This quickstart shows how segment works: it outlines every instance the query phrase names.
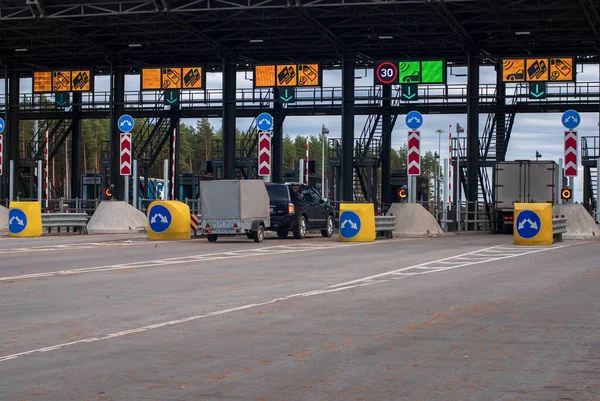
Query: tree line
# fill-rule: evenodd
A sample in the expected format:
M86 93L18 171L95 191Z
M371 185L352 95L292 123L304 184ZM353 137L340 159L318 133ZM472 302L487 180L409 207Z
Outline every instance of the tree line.
M180 153L179 162L180 171L196 174L201 174L205 172L206 161L213 159L213 146L218 145L222 138L222 132L211 125L208 119L199 119L195 126L182 124L179 128ZM82 129L82 145L81 154L84 172L98 173L102 172L102 159L109 156L110 124L108 119L87 119L81 121ZM292 137L285 134L283 141L283 168L290 170L296 170L300 159L305 159L306 146L307 138L309 145L309 160L315 160L318 174L321 170L322 148L321 137L314 135ZM52 179L62 183L69 172L69 164L65 161L70 160L70 137L60 148L50 166ZM21 121L19 144L19 151L20 157L31 157L31 145L34 140L34 121ZM436 175L438 161L430 150L422 153L422 175L432 178ZM391 156L392 169L406 169L407 145L405 144L398 149L392 149ZM145 138L140 133L145 121L141 119L135 121L132 137L139 142ZM149 175L162 178L162 163L156 162ZM161 160L169 157L169 143L168 140L158 156ZM326 143L325 156L325 171L328 172L328 152ZM236 134L238 139L244 138L245 132L238 130ZM44 142L43 134L39 139L41 147ZM38 132L43 132L42 122ZM134 148L138 147L140 143L134 143Z

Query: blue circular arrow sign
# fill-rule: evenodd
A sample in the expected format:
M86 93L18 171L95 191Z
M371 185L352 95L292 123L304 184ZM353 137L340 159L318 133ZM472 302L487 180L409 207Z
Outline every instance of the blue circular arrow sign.
M170 212L165 206L161 205L154 205L150 210L148 215L150 228L153 232L157 233L161 233L167 230L170 226L172 221L172 217Z
M8 216L8 223L9 221L8 227L10 234L18 234L25 230L27 226L27 219L26 215L22 210L18 209L10 209Z
M522 210L518 215L516 221L516 229L519 236L524 239L529 239L533 238L538 235L541 229L541 220L539 216L534 212L530 210Z
M272 129L273 127L273 117L268 113L261 113L257 118L257 126L259 130L263 131L267 131Z
M340 226L340 235L344 238L349 239L354 237L360 232L361 226L361 221L359 216L355 212L351 211L344 211L340 216L339 222Z
M422 114L417 111L411 111L406 115L405 120L406 125L411 129L418 129L423 123L423 119Z
M565 128L570 129L575 129L580 123L580 114L576 111L571 109L564 112L561 119L563 124Z
M133 128L134 126L134 120L130 115L124 114L118 120L118 126L121 131L126 133L130 132Z
M5 127L5 123L4 118L3 120L0 116L0 133L2 133L4 131Z

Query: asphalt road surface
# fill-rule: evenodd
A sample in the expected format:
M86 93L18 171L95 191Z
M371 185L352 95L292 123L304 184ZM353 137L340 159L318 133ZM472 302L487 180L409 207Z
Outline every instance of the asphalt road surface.
M170 242L147 242L142 236L49 236L37 239L0 238L0 400L94 400L211 400L260 401L282 400L447 401L455 400L600 401L600 267L597 242L563 242L550 247L517 247L510 244L510 237L486 235L412 240L380 240L364 245L314 237L299 241L271 239L257 245L243 237L210 244L204 239Z

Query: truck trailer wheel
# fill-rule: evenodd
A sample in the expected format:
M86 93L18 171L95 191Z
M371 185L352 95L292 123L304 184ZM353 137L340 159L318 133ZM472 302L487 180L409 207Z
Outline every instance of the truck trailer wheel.
M213 243L217 241L218 235L214 234L211 234L207 235L207 237L208 241Z
M255 243L260 243L263 241L264 237L264 227L262 224L258 226L257 230L253 232L253 238Z

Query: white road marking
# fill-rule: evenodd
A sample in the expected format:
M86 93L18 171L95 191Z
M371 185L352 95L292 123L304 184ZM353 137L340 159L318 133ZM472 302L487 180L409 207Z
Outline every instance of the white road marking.
M356 243L336 243L330 242L328 246L317 244L306 243L301 247L294 245L280 245L260 248L261 253L257 253L258 249L251 248L237 251L229 251L217 253L205 254L154 260L102 266L35 273L0 277L0 282L61 276L79 274L105 272L111 271L154 267L193 263L200 261L211 261L242 258L247 258L253 256L277 256L275 255L339 248L361 246L376 244L376 242Z
M0 250L0 255L4 255L39 252L59 251L63 251L66 249L80 250L102 247L125 247L129 246L152 245L168 243L170 241L154 241L150 242L142 241L132 241L124 240L126 241L105 242L79 243L56 245L52 245L33 247L24 247Z
M388 282L388 279L380 279L385 276L391 279L404 279L414 275L428 274L457 268L472 265L532 254L540 252L549 251L591 242L591 241L531 250L524 248L520 254L505 255L494 259L484 261L480 260L435 270L425 270L421 273L403 273L403 271L416 268L446 260L495 248L493 247L471 252L465 254L429 262L372 276L327 287L323 289L294 294L258 303L249 304L217 311L154 324L128 330L111 333L103 336L93 337L43 348L35 349L0 357L0 362L16 359L23 356L57 350L79 344L96 342L129 335L206 318L232 313L247 309L260 307L295 298L308 297L343 291L356 288ZM356 243L338 246L353 246L377 243Z

